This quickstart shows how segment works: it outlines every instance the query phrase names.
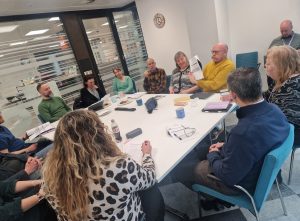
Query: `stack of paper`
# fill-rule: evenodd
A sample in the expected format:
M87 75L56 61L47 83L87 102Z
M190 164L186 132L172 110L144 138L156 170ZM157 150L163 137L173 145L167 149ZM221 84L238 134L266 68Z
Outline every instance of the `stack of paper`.
M26 132L26 133L29 137L30 142L32 140L43 133L48 132L55 129L53 125L49 122L48 122L46 123L45 123L37 127L31 129L27 131Z

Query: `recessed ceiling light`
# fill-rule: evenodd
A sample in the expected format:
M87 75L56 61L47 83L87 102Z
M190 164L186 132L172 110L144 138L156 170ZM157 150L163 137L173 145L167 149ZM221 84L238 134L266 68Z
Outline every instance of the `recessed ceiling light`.
M110 24L107 22L105 23L103 23L102 26L106 26Z
M1 26L0 29L0 33L4 33L11 32L16 29L19 25L13 25L9 26Z
M62 26L64 24L61 23L56 26Z
M40 29L42 30L37 30L31 31L24 35L27 36L36 35L43 34L49 30L50 29Z
M93 32L94 31L87 31L86 34L89 34Z
M127 25L123 25L125 26L120 26L119 29L127 28L129 26Z
M60 20L59 17L52 17L47 21L56 21Z
M0 58L4 56L3 53L1 56L0 54Z
M25 44L29 41L23 41L21 42L16 42L8 44L11 46L13 46Z

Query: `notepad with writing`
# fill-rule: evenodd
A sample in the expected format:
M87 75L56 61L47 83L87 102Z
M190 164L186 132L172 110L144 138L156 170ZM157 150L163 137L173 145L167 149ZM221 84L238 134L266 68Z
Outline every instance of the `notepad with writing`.
M222 102L211 102L207 103L205 107L201 110L204 112L225 112L229 110L231 106L230 102L226 101Z

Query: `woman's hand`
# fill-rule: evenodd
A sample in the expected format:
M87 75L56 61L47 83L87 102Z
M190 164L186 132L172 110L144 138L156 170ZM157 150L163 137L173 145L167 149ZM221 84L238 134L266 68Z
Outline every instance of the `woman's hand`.
M169 92L170 94L174 94L174 88L173 87L169 87Z

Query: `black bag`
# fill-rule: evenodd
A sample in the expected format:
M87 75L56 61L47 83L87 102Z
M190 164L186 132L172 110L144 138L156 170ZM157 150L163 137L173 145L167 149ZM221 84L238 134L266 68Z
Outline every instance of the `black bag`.
M157 106L157 100L153 97L151 98L149 98L145 103L146 108L148 113L152 113L152 112Z

